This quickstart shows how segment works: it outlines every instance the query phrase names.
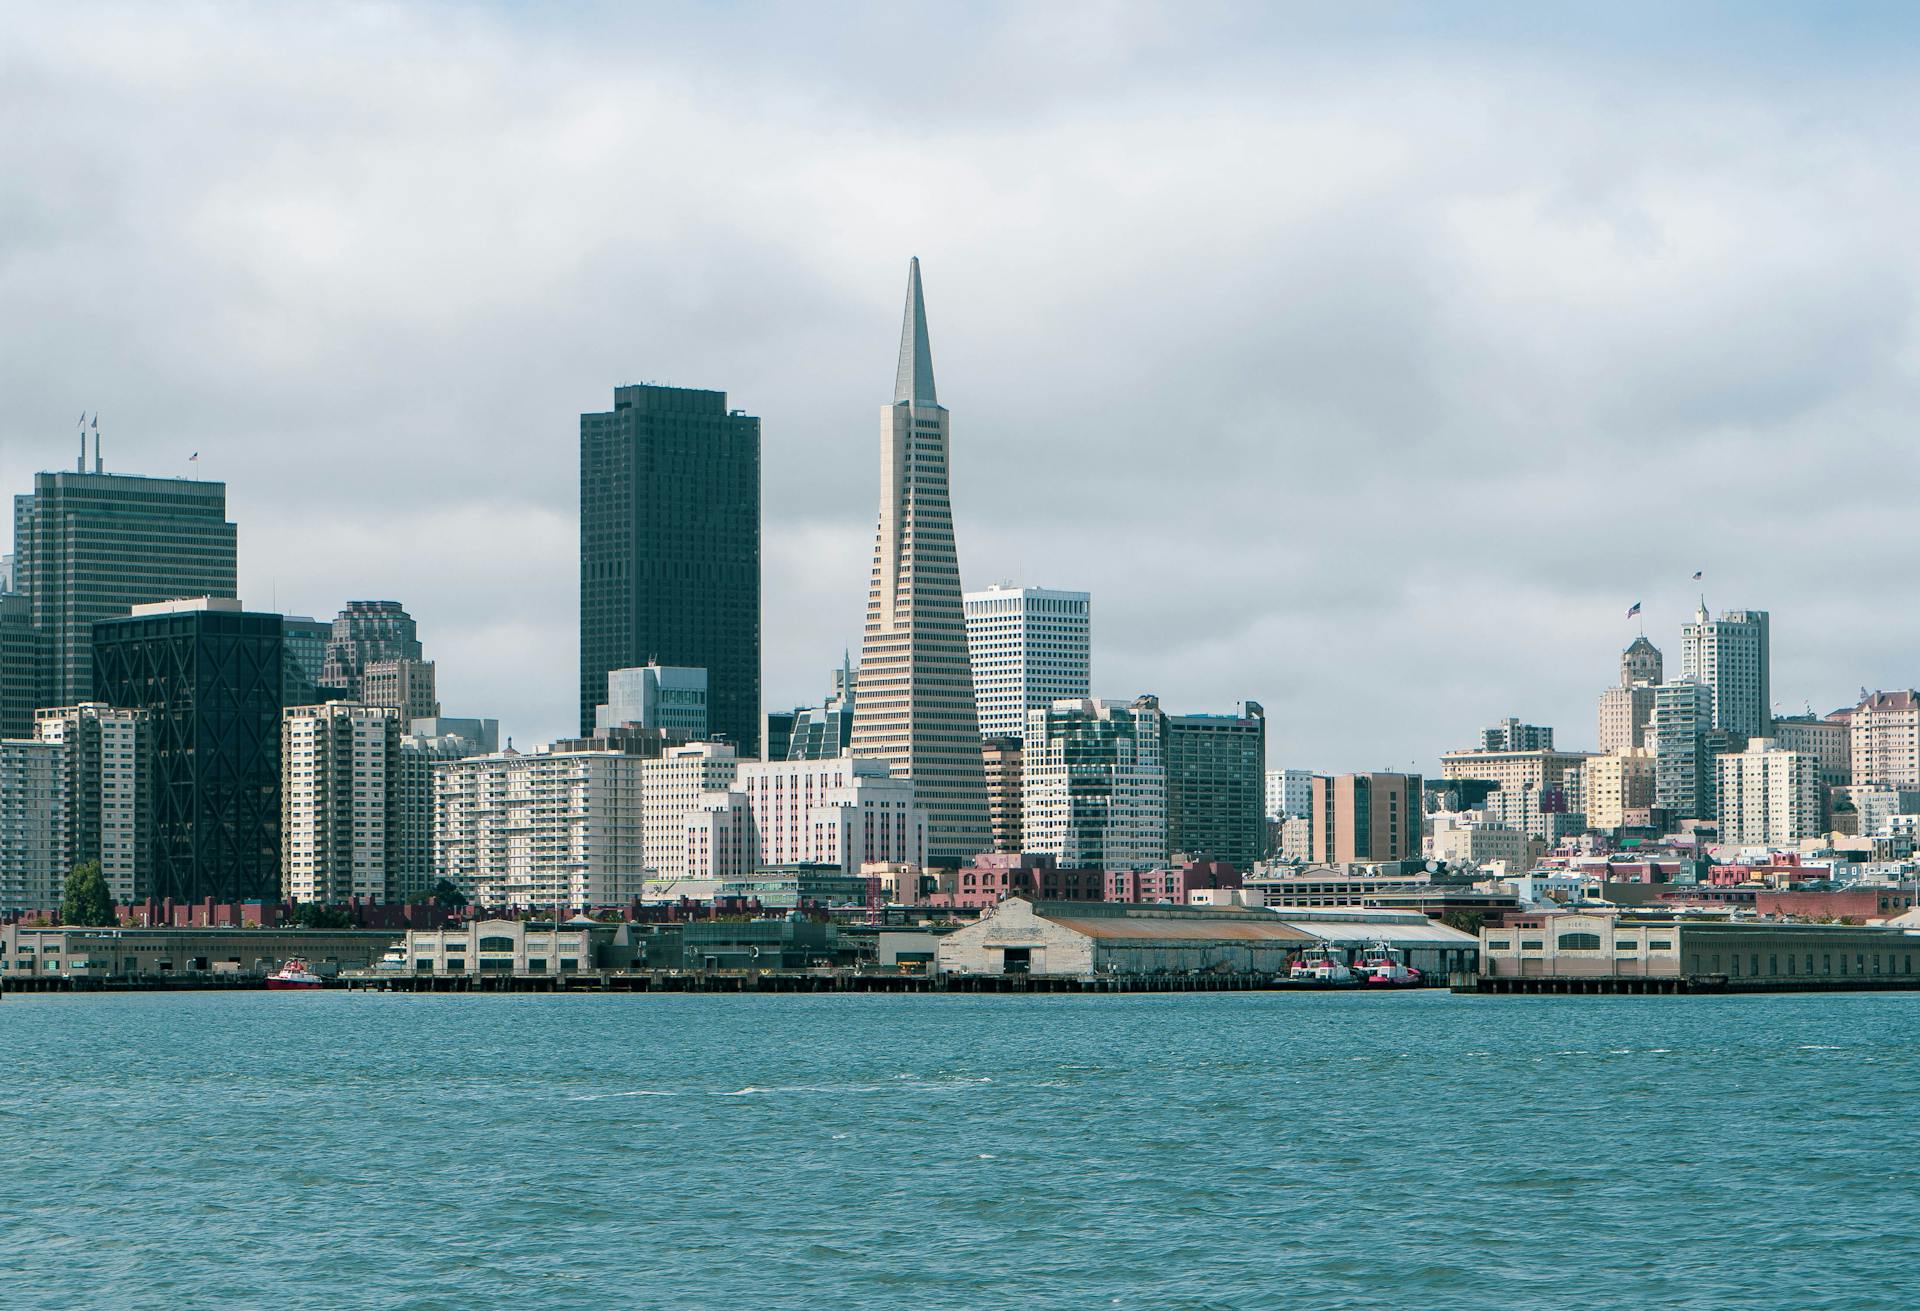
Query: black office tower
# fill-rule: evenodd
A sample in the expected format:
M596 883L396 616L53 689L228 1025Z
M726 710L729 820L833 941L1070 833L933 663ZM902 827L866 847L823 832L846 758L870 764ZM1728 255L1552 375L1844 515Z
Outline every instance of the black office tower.
M242 611L236 601L205 600L142 608L130 617L97 623L93 630L95 697L114 706L148 710L151 716L153 793L150 895L180 901L279 900L280 748L283 644L282 615Z
M613 411L581 415L580 715L582 736L593 733L596 706L606 701L608 671L648 664L705 668L708 676L709 730L732 740L744 756L760 750L760 420L727 408L725 392L637 385L615 388Z

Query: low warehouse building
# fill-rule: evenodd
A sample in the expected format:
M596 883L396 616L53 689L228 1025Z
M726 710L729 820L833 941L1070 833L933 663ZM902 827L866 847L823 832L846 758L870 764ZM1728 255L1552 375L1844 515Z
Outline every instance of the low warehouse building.
M989 909L980 920L942 937L936 948L936 970L954 974L1027 974L1089 978L1102 975L1226 973L1279 975L1287 970L1292 956L1319 939L1264 910L1223 910L1162 905L1030 901L1016 896Z
M313 971L328 978L344 971L368 968L403 937L400 932L369 930L309 930L289 928L107 927L32 927L16 924L0 926L0 972L8 981L33 979L160 980L202 976L265 977L290 958L305 958Z
M1278 911L1277 918L1322 940L1340 957L1350 963L1358 959L1371 947L1382 944L1402 951L1407 963L1434 981L1442 981L1455 973L1470 973L1477 968L1480 940L1476 935L1433 920L1416 910L1339 909Z
M1729 982L1818 986L1828 981L1909 983L1920 981L1920 934L1887 927L1567 912L1524 916L1503 928L1482 930L1482 977L1500 979L1554 978L1568 979L1726 978Z

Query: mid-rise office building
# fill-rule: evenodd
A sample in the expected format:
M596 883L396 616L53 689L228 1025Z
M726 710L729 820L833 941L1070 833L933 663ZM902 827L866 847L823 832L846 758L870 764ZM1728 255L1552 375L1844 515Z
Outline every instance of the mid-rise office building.
M1442 778L1480 780L1493 783L1501 790L1516 792L1532 789L1548 789L1565 785L1570 774L1576 774L1587 757L1587 753L1546 749L1480 749L1448 752L1442 755Z
M609 701L608 673L651 663L707 671L707 717L710 733L732 742L743 755L758 755L761 724L760 420L728 407L725 392L641 385L616 387L611 411L580 415L580 720L582 734L592 731L598 706Z
M398 712L390 707L335 701L319 705L287 708L282 724L282 895L293 901L334 905L356 899L387 901L391 892L391 861L399 845L401 728Z
M954 869L992 845L984 771L950 499L950 413L936 398L918 259L911 266L894 398L881 414L881 495L857 688L852 747L854 755L887 761L894 776L911 778L929 821L930 861Z
M1815 757L1822 787L1830 788L1853 783L1851 712L1837 712L1827 717L1819 717L1812 714L1775 718L1772 737L1782 749L1802 752Z
M1422 779L1419 775L1379 772L1332 776L1315 776L1312 782L1312 861L1320 865L1402 861L1419 856L1423 839Z
M685 875L697 879L742 879L767 868L830 867L851 876L870 862L921 868L926 858L926 817L915 802L912 781L891 776L883 762L847 756L825 761L743 762L733 783L724 791L703 795L699 808L684 819Z
M1130 702L1115 700L1064 700L1028 715L1022 758L1023 782L1022 846L1027 852L1051 856L1061 867L1112 870L1149 870L1164 867L1169 859L1165 757L1165 717L1154 697L1146 696Z
M129 617L97 623L93 642L97 699L119 708L147 711L152 735L153 817L149 895L183 901L236 902L279 898L283 615L245 611L236 599L206 597L136 606Z
M640 895L643 883L640 757L613 751L519 753L511 750L435 764L435 879L445 879L479 905L494 907L591 907L623 904Z
M66 746L56 741L0 740L0 915L42 913L58 909L68 868L65 861L69 846Z
M1779 748L1770 738L1751 739L1745 750L1716 756L1719 835L1722 843L1760 846L1791 845L1820 833L1820 791L1817 760L1809 754Z
M982 738L983 763L986 778L990 825L994 853L1019 854L1023 849L1023 740L1019 735Z
M88 861L98 861L110 895L118 902L130 903L148 896L153 816L152 729L148 712L89 702L71 707L42 709L35 716L34 735L38 741L61 743L66 749L67 842L61 862L66 869Z
M595 729L597 734L618 726L635 726L662 731L667 740L686 742L708 738L708 681L705 669L649 665L608 672L608 701L596 708Z
M1197 860L1222 860L1245 871L1266 854L1265 779L1266 738L1263 707L1249 700L1234 714L1194 714L1165 717L1163 754L1166 776L1168 840L1172 852Z
M1729 610L1717 620L1711 620L1703 600L1691 623L1683 625L1682 676L1713 689L1713 728L1750 737L1763 737L1770 731L1771 721L1769 614L1765 611Z
M1269 819L1277 820L1289 817L1305 818L1311 814L1312 782L1314 775L1311 770L1283 769L1265 771L1265 813Z
M194 596L234 597L237 577L237 529L226 517L225 483L103 473L96 453L95 472L86 473L83 449L79 470L36 474L33 493L15 497L16 589L29 598L30 623L39 635L36 707L68 706L96 698L92 644L95 622L126 616L134 605Z
M1655 696L1653 685L1635 684L1607 688L1599 697L1598 720L1600 750L1602 754L1648 747Z
M420 661L424 658L415 620L398 601L382 600L349 601L332 623L319 682L320 686L337 691L339 700L366 701L363 679L368 665L379 662L400 661Z
M1088 698L1090 691L1090 597L1089 593L997 584L985 590L966 592L963 599L970 664L980 733L985 736L1020 735L1030 711L1049 707L1055 700Z
M440 714L434 662L410 659L368 661L362 668L360 701L365 705L395 710L398 721L404 724L414 720L436 718Z
M642 770L643 862L652 876L674 880L686 877L686 818L699 809L704 795L729 788L742 764L733 744L722 742L697 742L666 748L657 759L647 760Z
M336 692L323 692L327 652L332 639L333 623L308 616L285 615L283 619L283 636L286 689L285 702L287 706L314 704L330 699L344 699Z
M798 707L788 712L768 712L764 732L764 758L770 761L830 759L847 753L851 748L855 700L854 679L850 661L843 659L843 665L834 671L832 692L821 706Z

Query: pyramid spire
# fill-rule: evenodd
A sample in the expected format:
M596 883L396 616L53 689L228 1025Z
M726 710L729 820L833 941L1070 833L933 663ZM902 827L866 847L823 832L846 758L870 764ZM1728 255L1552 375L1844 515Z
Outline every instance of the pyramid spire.
M919 263L915 256L911 261L908 287L897 370L894 402L932 406L937 404Z

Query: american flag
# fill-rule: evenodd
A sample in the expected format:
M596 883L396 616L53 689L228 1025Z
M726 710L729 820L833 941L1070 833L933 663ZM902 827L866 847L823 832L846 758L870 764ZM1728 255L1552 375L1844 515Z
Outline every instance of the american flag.
M1637 602L1630 607L1626 613L1626 617L1631 618L1637 616L1641 611L1641 603Z

